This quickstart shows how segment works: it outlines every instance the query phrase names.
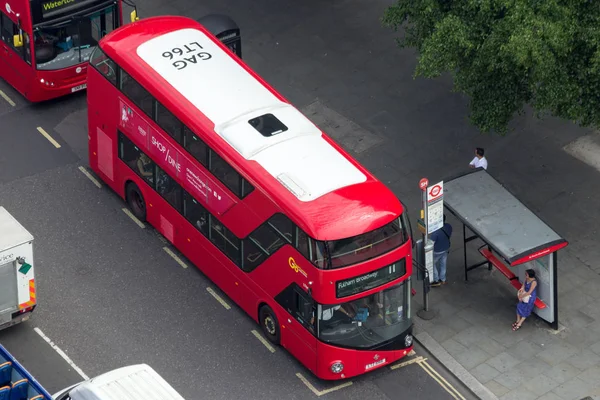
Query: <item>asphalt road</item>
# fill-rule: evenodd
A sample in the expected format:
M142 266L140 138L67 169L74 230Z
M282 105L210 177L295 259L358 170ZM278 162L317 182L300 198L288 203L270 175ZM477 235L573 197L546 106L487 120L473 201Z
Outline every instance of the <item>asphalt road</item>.
M85 93L39 105L29 105L2 81L0 87L16 104L12 106L0 98L0 203L34 234L39 306L30 321L0 333L1 342L52 392L82 379L33 328L37 327L61 349L90 377L131 363L148 362L187 399L279 398L310 399L341 384L318 381L281 348L272 353L251 334L259 328L237 306L227 310L205 290L215 286L191 265L185 270L162 249L167 245L148 225L143 230L123 213L124 203L105 186L98 188L78 169L87 165L87 142ZM209 12L224 12L233 16L243 28L245 60L300 108L319 100L341 113L362 121L368 112L382 124L387 115L374 112L382 101L399 100L388 92L384 97L380 89L390 84L381 70L373 71L377 59L393 68L410 68L415 60L381 56L376 52L393 49L392 36L377 27L377 18L386 2L343 1L325 5L313 0L299 4L289 1L203 1L201 6L190 0L140 2L140 15L179 14L198 17ZM461 398L450 389L455 388L466 398L475 398L427 354L425 349L418 347L411 363L395 370L385 368L352 380L352 385L322 395L332 399ZM374 154L361 150L361 161L393 187L403 182ZM414 115L402 129L415 132L420 121ZM405 154L415 147L396 142L396 151ZM38 126L57 142L58 148L39 132ZM296 374L308 379L312 390ZM418 94L409 101L420 101Z

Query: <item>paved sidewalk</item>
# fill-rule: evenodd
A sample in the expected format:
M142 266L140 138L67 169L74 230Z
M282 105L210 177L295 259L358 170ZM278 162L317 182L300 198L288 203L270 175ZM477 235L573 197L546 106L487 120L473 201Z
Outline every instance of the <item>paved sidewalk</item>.
M469 272L469 281L465 283L462 249L455 238L456 244L450 254L448 266L448 285L430 290L430 303L438 314L433 320L424 321L415 316L417 337L438 357L444 358L447 352L460 366L447 365L482 399L582 399L587 396L600 399L600 308L595 305L600 298L597 274L566 250L559 251L559 332L551 330L547 324L536 317L529 317L518 332L512 332L511 325L515 318L515 290L495 268L490 271L484 266ZM422 308L422 287L418 281L414 305L415 312ZM458 232L461 223L449 217L450 221ZM473 262L477 256L476 251L469 251L469 257Z

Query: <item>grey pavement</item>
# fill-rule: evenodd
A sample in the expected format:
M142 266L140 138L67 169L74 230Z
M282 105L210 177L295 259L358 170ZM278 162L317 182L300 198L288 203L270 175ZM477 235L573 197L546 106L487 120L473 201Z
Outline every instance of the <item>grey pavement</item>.
M599 174L584 147L589 149L592 132L553 118L537 120L528 113L513 120L513 131L503 137L483 135L467 123L467 99L451 91L451 83L445 78L435 80L413 79L415 53L395 48L393 34L380 27L379 18L390 0L321 2L214 0L195 2L191 0L139 0L140 15L179 14L196 18L213 11L230 14L242 28L245 61L388 185L408 206L414 221L418 215L420 193L417 183L422 176L433 182L462 171L471 160L474 146L486 147L491 173L571 244L559 254L559 333L550 332L542 322L531 319L516 333L509 328L514 318L514 291L502 276L485 268L473 271L465 284L457 239L449 260L450 284L433 292L430 300L439 313L433 321L416 320L418 337L435 356L482 398L565 399L600 398L600 262L596 241L600 212L597 206ZM183 271L161 251L162 244L150 229L142 231L122 216L120 200L107 190L96 190L76 168L86 160L85 101L82 96L41 107L0 107L0 114L13 125L1 124L1 132L29 129L39 120L46 124L65 147L58 150L38 148L29 162L34 164L0 176L0 203L11 208L22 207L19 215L40 239L40 301L44 302L31 322L46 331L90 376L130 362L148 361L189 398L240 396L306 398L313 396L293 375L302 369L284 350L271 354L256 344L249 332L257 326L237 309L226 315L205 291L210 282L193 269ZM421 371L411 367L392 372L377 372L357 380L352 387L326 395L331 398L450 398ZM21 144L12 137L0 140L17 149ZM420 287L418 292L412 311L419 310ZM10 165L19 165L19 158L10 154ZM59 159L46 152L64 151ZM23 111L21 119L10 114Z

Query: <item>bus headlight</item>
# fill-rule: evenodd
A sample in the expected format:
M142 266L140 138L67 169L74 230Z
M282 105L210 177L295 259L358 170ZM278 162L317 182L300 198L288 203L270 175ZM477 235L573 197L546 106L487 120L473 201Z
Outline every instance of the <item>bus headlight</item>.
M405 347L410 347L413 343L413 339L412 335L408 334L405 338Z
M336 362L334 362L331 366L331 371L336 374L338 374L342 372L344 368L343 363L338 361Z

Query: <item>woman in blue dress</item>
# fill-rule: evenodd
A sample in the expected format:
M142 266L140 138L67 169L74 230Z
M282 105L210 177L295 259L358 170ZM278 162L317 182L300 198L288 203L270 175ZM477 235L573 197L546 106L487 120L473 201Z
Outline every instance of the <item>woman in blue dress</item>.
M521 326L525 320L531 313L534 307L534 303L536 299L537 291L537 283L535 271L529 268L525 273L525 281L518 293L519 302L517 306L517 321L512 325L513 331L517 331Z

